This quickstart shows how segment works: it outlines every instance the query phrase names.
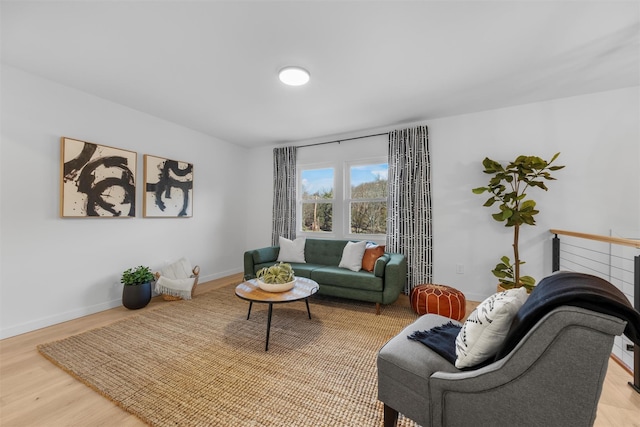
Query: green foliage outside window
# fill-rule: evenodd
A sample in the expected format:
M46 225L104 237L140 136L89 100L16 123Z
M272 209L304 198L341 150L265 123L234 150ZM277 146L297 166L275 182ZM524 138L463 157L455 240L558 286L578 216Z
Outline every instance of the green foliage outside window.
M333 199L333 191L323 190L310 194L305 191L302 197L304 201L302 205L302 230L316 232L328 232L332 231L333 223L333 203L329 201Z
M344 219L349 225L349 232L355 234L385 234L387 217L387 163L380 164L354 165L349 168L350 182L358 184L351 186L350 191L344 202L349 203L348 210L349 218ZM300 196L301 204L302 232L333 232L334 203L336 202L333 188L334 184L334 169L329 167L324 169L306 169L301 172L302 192ZM343 215L340 211L336 215Z
M386 200L388 192L387 187L387 180L379 177L372 181L363 183L351 188L350 220L350 232L357 234L386 234L387 204ZM357 201L353 199L360 199L363 201Z

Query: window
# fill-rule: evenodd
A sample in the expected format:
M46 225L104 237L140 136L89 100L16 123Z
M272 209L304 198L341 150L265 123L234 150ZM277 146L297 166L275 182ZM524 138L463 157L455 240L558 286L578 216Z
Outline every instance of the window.
M347 202L349 213L349 234L366 234L370 235L386 233L387 207L387 185L388 163L377 163L374 164L349 165L349 192Z
M381 240L386 233L387 209L387 185L388 165L385 158L377 158L359 161L305 165L299 166L298 217L298 231L303 235L323 236L340 239L364 239Z
M333 232L334 196L334 168L324 168L322 169L305 169L301 171L300 179L301 181L301 208L302 219L301 224L303 232Z

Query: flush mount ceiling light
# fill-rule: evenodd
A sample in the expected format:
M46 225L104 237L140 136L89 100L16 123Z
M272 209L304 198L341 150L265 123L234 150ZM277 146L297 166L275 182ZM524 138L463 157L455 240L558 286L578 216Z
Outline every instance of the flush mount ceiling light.
M280 70L279 75L279 79L285 84L293 86L298 86L306 84L309 80L310 76L309 72L304 69L300 67L293 66L289 66Z

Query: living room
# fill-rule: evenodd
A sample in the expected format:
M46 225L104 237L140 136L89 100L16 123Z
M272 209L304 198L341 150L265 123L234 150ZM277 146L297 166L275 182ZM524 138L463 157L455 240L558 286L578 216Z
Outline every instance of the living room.
M76 51L78 62L105 55L113 69L105 69L93 87L80 88L65 80L65 70L75 64L66 57L58 62L54 29L66 13L74 14L69 2L60 10L54 5L2 2L2 149L0 179L2 184L1 249L1 339L121 306L120 274L125 268L143 264L155 269L184 255L201 267L201 283L241 273L243 251L271 244L272 150L276 146L301 145L371 135L419 125L428 125L432 168L434 282L449 284L464 292L468 300L481 301L495 291L495 279L489 271L510 244L510 233L492 220L471 188L484 184L481 161L485 156L507 160L524 153L547 158L561 151L560 162L565 165L551 189L537 197L540 214L537 227L528 229L521 241L528 274L540 279L551 272L551 227L604 235L611 232L636 233L640 230L640 97L638 38L639 5L635 2L593 2L584 12L588 17L607 16L575 45L585 48L563 53L568 60L566 69L521 61L528 51L509 53L519 65L483 63L481 57L467 67L493 68L493 81L471 81L445 93L415 94L426 104L469 104L469 110L449 116L432 116L422 111L408 111L403 117L386 122L355 122L352 127L294 137L265 136L262 144L248 145L199 129L208 116L166 118L105 97L111 84L125 84L135 94L137 85L154 76L132 75L128 82L110 82L109 72L119 73L129 65L104 48L110 44L93 35L97 51ZM141 218L141 202L135 219L68 219L59 217L60 139L64 136L138 152L138 167L141 171L143 153L194 163L194 212L192 218L176 219ZM358 150L370 158L386 154L388 140L378 136L300 149L301 156L344 159ZM565 9L551 20L559 42L583 31L569 26L574 16ZM41 42L27 45L24 58L15 55L23 46L19 27L31 32L29 13L37 14L33 22L49 24L32 38ZM495 103L476 87L500 82L513 102ZM251 119L251 104L228 105L236 111L237 121L260 137L260 130ZM334 104L311 110L304 122L327 122L330 110L340 109L338 97ZM620 68L615 80L599 74L619 54L628 59L629 68ZM572 93L566 91L572 80L583 79L596 81L590 92ZM54 64L50 70L32 70L28 66L34 52ZM139 61L150 60L160 67L176 67L171 58L147 58L140 53ZM532 48L544 30L536 27L529 37L518 42ZM108 28L112 22L105 17L80 27L90 35L91 23ZM362 105L359 116L385 109L385 105ZM633 30L631 37L600 45L625 30ZM162 105L164 82L160 80L154 103ZM280 117L281 130L298 117L292 114ZM176 77L170 92L179 91L186 75ZM189 93L193 98L217 96L213 93ZM503 70L516 70L527 77L523 80ZM510 38L484 27L493 38ZM555 93L552 97L536 98L538 91ZM37 8L55 8L50 18ZM458 264L465 266L462 274L455 271ZM311 84L318 75L312 67ZM303 94L289 91L287 98ZM139 54L133 49L125 58ZM218 121L214 111L209 120Z

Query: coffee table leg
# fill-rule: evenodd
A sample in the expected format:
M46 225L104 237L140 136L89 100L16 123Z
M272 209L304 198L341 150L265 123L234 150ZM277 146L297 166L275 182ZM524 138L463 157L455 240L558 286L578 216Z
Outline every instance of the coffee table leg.
M309 319L311 319L311 317L309 305L308 299L305 299L306 307L307 307L308 315Z
M272 314L272 310L273 304L269 302L268 317L267 325L266 340L265 351L268 351L270 329Z
M247 320L249 320L250 315L252 306L252 303L254 302L250 301L250 303L247 316Z

